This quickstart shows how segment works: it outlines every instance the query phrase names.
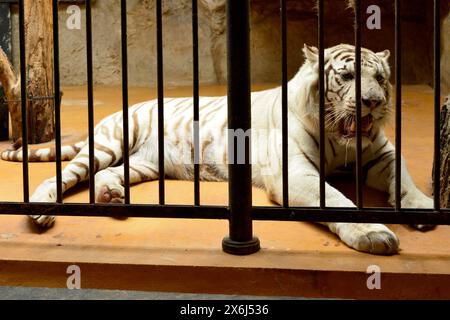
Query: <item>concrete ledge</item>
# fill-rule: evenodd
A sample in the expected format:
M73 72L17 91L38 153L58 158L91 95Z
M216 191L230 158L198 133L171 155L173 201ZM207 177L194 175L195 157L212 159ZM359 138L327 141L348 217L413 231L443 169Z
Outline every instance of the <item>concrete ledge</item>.
M368 290L366 286L367 275L363 273L329 271L258 269L239 268L205 267L167 267L132 265L79 264L82 271L82 288L92 288L149 291L198 293L265 296L292 296L322 298L375 299L450 299L449 289L450 281L448 276L432 275L383 273L382 278L382 290ZM0 267L2 273L0 284L12 286L64 287L66 282L65 272L68 264L60 263L41 263L1 262Z
M449 226L438 227L435 231L424 234L403 226L390 226L400 236L402 251L398 255L390 257L375 256L356 252L348 248L322 227L307 223L255 221L255 233L261 238L262 250L252 256L238 257L221 252L220 241L227 232L227 221L160 219L128 219L122 222L111 218L78 218L60 217L56 226L47 232L40 234L22 217L2 217L0 232L0 285L23 286L65 287L67 279L66 268L73 263L81 267L83 288L234 294L356 298L421 298L450 299L450 247ZM366 284L368 276L366 270L369 265L378 265L382 272L382 290L368 290Z

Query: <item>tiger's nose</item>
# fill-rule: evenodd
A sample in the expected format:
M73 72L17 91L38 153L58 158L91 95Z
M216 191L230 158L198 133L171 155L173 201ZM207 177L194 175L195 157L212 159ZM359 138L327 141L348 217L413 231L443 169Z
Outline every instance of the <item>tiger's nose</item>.
M368 99L364 98L362 100L364 106L369 107L367 108L373 109L381 105L382 101L381 99L372 98Z

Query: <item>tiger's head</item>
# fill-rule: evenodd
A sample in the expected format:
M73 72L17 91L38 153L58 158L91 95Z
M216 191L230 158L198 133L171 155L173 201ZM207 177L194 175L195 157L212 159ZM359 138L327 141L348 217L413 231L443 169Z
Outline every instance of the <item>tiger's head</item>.
M325 97L325 129L328 135L343 144L355 145L356 136L355 61L355 47L351 45L341 44L325 50L325 65L324 69ZM390 71L388 60L390 54L388 50L376 53L362 47L361 52L361 95L362 117L361 126L363 145L370 144L372 136L386 123L391 112L391 94L392 86L389 81ZM318 56L318 48L304 45L304 51L306 60L300 73L310 80L309 96L303 116L307 117L317 128L319 121Z

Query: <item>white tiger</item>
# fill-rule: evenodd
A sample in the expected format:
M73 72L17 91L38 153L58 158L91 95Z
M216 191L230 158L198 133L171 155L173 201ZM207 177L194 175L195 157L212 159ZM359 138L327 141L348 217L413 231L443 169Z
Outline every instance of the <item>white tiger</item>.
M304 51L306 61L295 76L288 82L289 135L289 198L291 206L319 206L319 159L318 49L304 45ZM388 64L389 50L377 53L362 48L362 129L363 165L367 173L366 184L371 187L388 192L390 204L394 204L395 190L395 154L393 145L386 138L383 128L391 111L391 98L390 69ZM355 161L355 85L354 76L355 48L350 45L342 44L325 50L325 86L326 122L325 155L326 175L331 174L338 168ZM281 88L251 93L252 121L252 156L253 184L266 190L270 199L282 204L281 147ZM95 128L95 140L96 202L124 202L122 152L122 111L104 118ZM217 181L227 181L227 97L200 97L200 134L201 154L200 175L202 180ZM192 148L192 98L164 99L165 133L165 168L167 176L178 179L193 179ZM129 111L130 157L130 183L158 179L158 167L157 100L134 105ZM357 250L377 254L395 254L399 247L399 238L383 224L325 223L345 244ZM88 178L88 141L69 147L64 147L62 151L64 160L73 159L62 172L63 192ZM432 208L432 200L421 192L414 184L402 159L401 206L408 208ZM31 197L31 202L54 202L56 198L56 188L55 177L43 182ZM333 187L326 183L326 205L330 207L355 207L354 203ZM53 149L30 151L30 161L52 161L55 157ZM2 160L22 161L22 153L19 149L2 152ZM33 221L40 226L49 227L54 223L54 216L32 216Z

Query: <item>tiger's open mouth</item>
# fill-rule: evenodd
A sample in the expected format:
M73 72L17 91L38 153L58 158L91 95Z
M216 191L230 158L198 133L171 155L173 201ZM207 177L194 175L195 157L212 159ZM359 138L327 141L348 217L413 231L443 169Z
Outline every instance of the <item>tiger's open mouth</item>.
M341 122L340 128L340 132L343 137L346 138L352 138L356 136L357 127L356 126L356 117L350 117ZM368 115L361 118L361 135L365 137L369 137L371 133L371 131L373 127L373 119L372 115Z

